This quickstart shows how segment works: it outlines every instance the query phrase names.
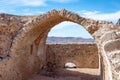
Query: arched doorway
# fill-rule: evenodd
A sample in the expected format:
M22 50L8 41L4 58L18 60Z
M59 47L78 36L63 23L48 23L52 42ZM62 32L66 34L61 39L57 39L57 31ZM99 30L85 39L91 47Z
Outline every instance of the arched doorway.
M57 72L56 74L58 73L62 73L62 71L66 72L70 71L71 72L67 74L73 73L77 71L78 70L78 75L81 76L79 72L85 70L86 73L84 73L83 71L84 77L84 79L89 77L90 80L90 74L88 72L89 76L85 75L86 74L87 74L87 70L89 69L89 72L94 73L95 70L96 74L93 74L91 75L92 77L91 80L92 80L92 78L99 79L100 74L98 73L100 72L99 67L99 60L97 47L91 36L89 34L83 27L75 23L67 21L65 21L55 26L50 30L47 38L46 51L46 64L49 71L51 70L51 74L53 71L54 73ZM61 75L65 75L64 73ZM78 37L73 37L76 36ZM71 36L70 34L71 32ZM86 37L87 35L87 39ZM71 42L70 40L71 38ZM55 76L54 74L53 76ZM94 77L92 76L94 75ZM70 28L72 29L69 29ZM75 35L72 35L73 34ZM50 37L51 36L53 37ZM72 71L73 69L73 72ZM58 72L59 71L61 72ZM59 79L59 76L58 77ZM80 77L79 78L80 80Z

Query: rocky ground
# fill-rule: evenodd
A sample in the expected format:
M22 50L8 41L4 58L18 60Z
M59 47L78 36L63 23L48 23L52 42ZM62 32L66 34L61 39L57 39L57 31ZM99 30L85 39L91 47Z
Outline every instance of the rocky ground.
M64 69L59 69L53 70L49 70L45 71L47 70L42 70L36 74L34 75L30 78L27 80L101 80L99 79L100 75L99 77L100 74L99 69L95 69L81 68L83 69L79 68L77 68L71 69L73 68L69 69L71 68L68 68Z

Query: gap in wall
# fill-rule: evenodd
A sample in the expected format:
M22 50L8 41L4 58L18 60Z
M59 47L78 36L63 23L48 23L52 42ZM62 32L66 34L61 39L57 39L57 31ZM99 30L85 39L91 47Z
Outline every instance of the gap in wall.
M67 79L74 80L100 80L100 68L99 64L100 64L98 52L97 47L93 38L83 27L75 23L67 21L64 21L57 25L52 28L49 33L46 40L46 64L43 68L42 71L41 69L37 75L37 76L40 80L40 78L47 80L69 80ZM34 80L38 80L36 79L34 78Z

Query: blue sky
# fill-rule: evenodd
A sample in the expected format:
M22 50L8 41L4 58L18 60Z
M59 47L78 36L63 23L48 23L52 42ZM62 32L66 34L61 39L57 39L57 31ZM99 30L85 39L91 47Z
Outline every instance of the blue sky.
M120 17L120 9L119 4L120 6L120 0L0 0L0 13L6 13L18 15L33 15L46 13L48 11L54 9L60 10L64 8L70 11L77 13L81 16L94 19L97 20L104 20L111 21L115 23ZM91 38L91 36L79 25L74 23L68 22L63 22L52 29L49 35L50 36L67 36L80 37Z

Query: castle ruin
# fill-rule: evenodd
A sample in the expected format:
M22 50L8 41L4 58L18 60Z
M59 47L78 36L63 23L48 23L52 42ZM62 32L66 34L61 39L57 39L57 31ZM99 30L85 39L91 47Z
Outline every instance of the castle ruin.
M103 80L120 80L120 25L116 25L110 22L105 21L88 19L80 16L74 13L68 11L64 9L63 9L59 11L55 10L50 11L45 14L40 15L28 16L18 16L7 14L0 14L0 80L23 80L27 78L35 72L40 69L45 65L46 65L46 39L49 31L56 25L64 21L68 21L76 23L84 27L93 37L96 43L98 50L98 54L100 55L101 67L101 76Z

